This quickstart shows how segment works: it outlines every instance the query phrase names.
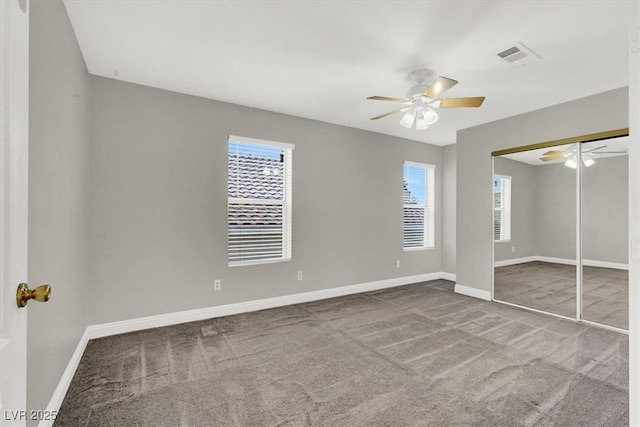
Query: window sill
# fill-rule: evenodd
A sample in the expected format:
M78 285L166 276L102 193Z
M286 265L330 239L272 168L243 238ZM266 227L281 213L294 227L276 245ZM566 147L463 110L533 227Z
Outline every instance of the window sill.
M227 267L236 267L256 265L271 264L291 261L291 258L280 258L278 259L261 260L251 261L245 261L229 262Z
M403 251L406 252L420 251L427 250L433 250L436 248L434 247L413 247L411 248L403 248Z
M494 240L494 243L506 243L511 242L510 238L509 240Z

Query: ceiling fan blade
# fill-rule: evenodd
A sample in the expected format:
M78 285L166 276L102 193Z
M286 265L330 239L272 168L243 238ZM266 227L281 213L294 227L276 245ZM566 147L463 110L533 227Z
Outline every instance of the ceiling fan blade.
M381 115L370 118L370 120L377 120L391 115L395 114L404 110L405 109L396 109L398 110L394 110Z
M424 93L424 95L433 99L437 98L446 91L457 84L458 81L441 76L440 76L434 80Z
M550 156L540 157L540 160L544 162L563 159L566 157L562 156L554 155L556 156Z
M486 97L469 97L467 98L449 98L440 100L440 108L447 108L470 107L477 107L481 106Z
M605 146L601 146L599 147L586 150L583 150L582 153L587 153L602 149L602 148L606 148L606 144Z
M411 102L407 99L395 98L390 97L376 96L373 96L366 98L372 100L384 101L397 102L401 103L406 102Z
M565 156L561 156L561 155L556 154L552 156L544 156L540 157L540 160L544 161L542 162L547 162L551 160L560 160L565 158Z
M568 156L569 152L567 151L555 151L551 152L548 152L544 154L540 157L541 160L546 161L562 159L565 159L570 156Z
M551 150L541 155L544 156L554 155L558 154L563 155L568 152L565 150L558 151L556 150Z

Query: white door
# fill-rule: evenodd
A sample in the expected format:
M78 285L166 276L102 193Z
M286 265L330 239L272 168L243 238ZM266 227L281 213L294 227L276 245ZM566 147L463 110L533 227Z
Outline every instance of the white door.
M27 221L28 187L28 34L29 22L28 5L26 0L0 0L0 384L0 426L24 426L28 415L26 411L26 346L27 308L17 308L16 290L19 283L27 280Z

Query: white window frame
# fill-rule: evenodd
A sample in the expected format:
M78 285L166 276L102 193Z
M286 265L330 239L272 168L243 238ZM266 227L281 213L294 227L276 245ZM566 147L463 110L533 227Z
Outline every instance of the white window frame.
M496 209L494 200L494 222L495 220L495 211L501 211L500 235L500 239L495 240L495 228L494 231L494 242L498 243L511 241L511 221L512 209L511 199L512 177L498 174L494 174L494 179L498 178L502 181L501 200L501 206Z
M403 181L405 180L404 171L404 166L411 166L425 168L425 201L424 205L408 204L404 204L404 192L403 195L403 251L429 250L435 248L435 165L410 161L404 161L403 166ZM423 242L422 246L404 247L404 208L423 208L425 221Z
M282 257L276 258L256 260L228 261L228 267L244 266L275 263L291 261L292 254L292 155L295 145L287 143L260 139L229 135L227 142L227 155L229 155L228 151L230 142L246 143L258 145L263 145L281 148L284 150L283 181L284 185L283 200L267 199L233 198L228 196L227 215L227 219L229 214L229 206L232 204L253 204L282 205L283 234L282 239ZM227 222L227 256L229 259L229 226Z

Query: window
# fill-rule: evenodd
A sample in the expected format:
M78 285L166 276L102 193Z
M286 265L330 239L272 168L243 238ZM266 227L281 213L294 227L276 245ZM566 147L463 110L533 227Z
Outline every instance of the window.
M230 266L282 261L291 260L291 203L292 155L293 145L281 143L230 136L228 143L228 261Z
M435 166L405 161L403 171L403 249L408 250L434 248L434 224L435 184Z
M500 242L505 241L510 241L511 237L511 176L494 175L494 188L493 192L494 196L494 241Z

